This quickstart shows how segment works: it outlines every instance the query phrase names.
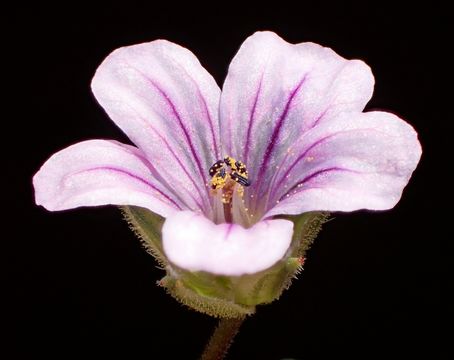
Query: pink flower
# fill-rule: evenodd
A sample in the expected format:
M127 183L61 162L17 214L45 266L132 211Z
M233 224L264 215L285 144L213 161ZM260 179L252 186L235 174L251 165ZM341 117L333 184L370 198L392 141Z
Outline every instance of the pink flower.
M292 240L293 222L275 217L284 214L298 214L314 211L352 211L360 209L383 210L392 208L398 201L421 155L421 148L413 128L393 114L382 112L362 112L372 95L374 79L369 67L361 61L343 59L332 50L313 43L289 44L272 32L258 32L246 40L233 60L222 90L190 51L175 44L162 40L121 48L109 55L98 69L93 79L92 88L97 99L111 118L128 136L136 147L109 140L90 140L73 145L53 155L34 177L36 203L52 211L109 204L141 206L166 218L163 228L163 246L166 257L179 268L233 276L256 273L270 267L285 256ZM244 163L248 172L235 171L235 165L221 162L225 184L215 185L208 170L217 161L227 155ZM233 181L238 175L247 180L245 187Z

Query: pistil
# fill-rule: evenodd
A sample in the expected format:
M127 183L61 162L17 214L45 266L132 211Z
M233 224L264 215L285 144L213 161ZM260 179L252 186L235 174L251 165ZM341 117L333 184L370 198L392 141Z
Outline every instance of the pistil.
M209 172L212 177L211 182L211 193L214 198L214 218L215 223L237 223L249 228L251 222L251 217L248 213L243 197L244 193L244 188L250 185L248 178L248 173L245 164L227 155L223 160L219 160L214 163L210 169Z

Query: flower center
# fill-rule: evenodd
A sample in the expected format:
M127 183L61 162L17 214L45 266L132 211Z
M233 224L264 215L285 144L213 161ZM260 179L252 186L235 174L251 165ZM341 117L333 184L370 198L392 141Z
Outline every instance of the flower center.
M250 182L248 179L248 173L245 164L227 155L223 160L216 161L210 168L209 173L212 177L211 182L212 193L215 194L219 191L222 191L222 201L224 204L228 204L232 201L232 197L235 186L237 184L236 188L239 195L242 197L244 192L244 186L250 186Z
M211 188L211 193L215 198L215 223L230 222L240 223L245 226L250 225L250 214L247 213L248 209L245 207L243 198L244 188L250 186L250 182L248 179L248 173L245 164L229 156L225 156L224 160L219 160L214 163L209 170L209 173L212 178L210 182Z

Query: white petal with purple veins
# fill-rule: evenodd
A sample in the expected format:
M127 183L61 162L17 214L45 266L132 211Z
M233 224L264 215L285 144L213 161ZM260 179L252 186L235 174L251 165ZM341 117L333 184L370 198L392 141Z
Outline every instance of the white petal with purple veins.
M324 122L327 116L344 111L362 111L372 94L374 79L368 66L359 60L348 61L329 49L313 43L289 44L272 32L258 32L246 40L231 63L221 97L221 130L225 140L225 150L233 156L241 159L247 164L252 182L250 191L257 197L261 197L267 190L267 185L276 170L276 166L285 154L286 150L304 132L315 126Z
M113 141L99 140L92 140L76 144L54 154L41 168L33 178L36 203L52 211L69 209L84 206L94 206L111 204L118 205L134 205L144 207L163 216L168 216L175 211L183 209L182 201L174 194L172 189L167 189L152 175L153 169L139 149Z
M416 133L411 126L392 114L384 112L352 113L345 112L329 118L322 124L302 135L280 164L280 171L276 173L269 185L269 193L266 216L281 214L299 214L304 212L317 210L332 211L352 211L360 209L385 210L391 208L398 202L405 187L421 156L421 149Z
M203 210L209 214L210 204L206 184L209 180L207 172L212 163L220 156L220 147L218 113L220 90L216 83L190 51L180 46L163 40L151 42L117 49L105 59L98 69L93 79L92 88L97 99L112 119L145 154L149 160L181 197L189 208Z
M293 231L293 222L286 220L270 220L262 221L250 228L246 229L239 225L230 223L215 224L204 216L188 211L180 211L167 218L162 229L164 251L169 260L179 267L192 271L205 271L216 274L237 276L255 273L268 268L284 257L291 242Z

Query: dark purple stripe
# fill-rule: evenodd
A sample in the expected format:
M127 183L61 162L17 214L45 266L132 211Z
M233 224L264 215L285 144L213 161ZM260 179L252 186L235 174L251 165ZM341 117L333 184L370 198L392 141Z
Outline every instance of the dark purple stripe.
M250 147L249 143L250 141L251 131L253 126L255 115L257 105L260 94L262 88L262 84L264 75L264 71L261 76L258 88L255 97L253 106L250 113L250 117L248 125L244 152L242 161L244 161L247 165Z
M313 124L312 124L308 130L309 130L315 127L316 126L317 126L321 119L323 119L327 112L328 112L329 108L329 107L323 111L316 119Z
M205 198L202 194L198 185L199 185L194 179L191 175L191 174L186 168L175 152L173 151L171 146L166 140L151 124L151 123L144 118L136 111L130 107L131 110L135 112L138 117L144 122L145 126L146 126L160 138L160 140L164 142L167 148L174 157L191 182L192 182L201 198L205 200ZM200 209L204 209L204 207L194 198L190 192L189 192L192 199Z
M227 240L228 236L229 236L234 225L233 223L229 223L228 226L227 230L224 237L224 241Z
M124 174L137 180L145 184L160 194L173 204L179 209L182 210L182 208L171 198L166 194L160 190L158 188L148 181L126 170L118 168L105 166L103 167L97 167L84 170L80 171L75 174L86 172L100 170L104 170L118 172Z
M317 141L310 146L299 156L295 159L295 160L289 167L278 182L271 190L271 197L275 195L274 194L279 188L279 187L286 178L287 176L291 171L308 153L311 150L325 141L334 136L338 134L339 133L335 133L327 136Z
M295 193L292 193L293 190L297 189L299 184L304 184L324 173L335 171L355 172L354 171L349 169L337 167L332 167L320 170L319 170L307 176L301 180L300 180L282 196L279 198L279 202L285 199L288 193L292 195L308 189L309 188L300 188L300 190Z
M180 68L192 82L196 88L199 96L203 103L210 127L210 128L212 135L214 150L217 159L218 158L220 157L218 151L216 138L216 134L215 134L213 122L210 114L208 108L205 98L203 95L197 82L186 70L183 66L178 63L176 63Z
M313 149L327 140L340 134L352 132L357 131L371 130L375 131L375 129L366 128L368 129L352 129L348 130L338 131L332 134L328 135L323 138L318 140L310 146L299 156L295 160L290 166L284 174L279 181L277 185L276 185L271 189L270 198L274 196L274 194L278 191L279 187L291 171L298 163L300 161ZM280 168L285 161L285 157L284 160L281 164Z
M192 141L186 128L184 125L182 120L175 106L165 91L149 77L145 74L133 66L128 65L146 79L152 86L158 90L158 91L164 98L170 107L174 116L177 120L185 136L189 146L192 154L195 160L204 184L207 183L205 172L202 168L200 159L195 151Z
M189 146L192 154L195 160L201 176L202 176L204 184L207 183L205 172L201 166L201 162L195 150L194 146L187 130L183 123L183 122L177 110L175 105L167 94L156 84L152 80L148 78L148 79L152 84L161 94L164 97L171 108L172 112L177 120L185 136Z
M266 150L258 172L256 174L260 174L264 173L265 168L267 165L271 156L279 136L282 127L287 117L292 103L305 81L307 76L307 73L299 82L296 87L292 90L288 99L285 107L277 122L272 134L270 142ZM257 194L259 189L259 185L261 185L262 180L258 180L261 182L256 186ZM258 178L262 179L263 177Z
M174 152L171 147L168 143L161 135L156 132L156 133L166 145L166 146L174 157L182 169L188 177L195 187L201 198L204 199L204 197L201 193L199 188L198 185L185 167L181 160L178 157ZM190 196L192 199L200 209L201 209L205 208L194 198L190 192L189 191Z
M216 158L217 160L220 156L216 139L216 136L214 128L213 121L209 112L208 106L204 97L197 83L188 74L188 75L194 83L197 89L199 97L200 97L204 106L205 112L209 123L212 136L213 145Z

